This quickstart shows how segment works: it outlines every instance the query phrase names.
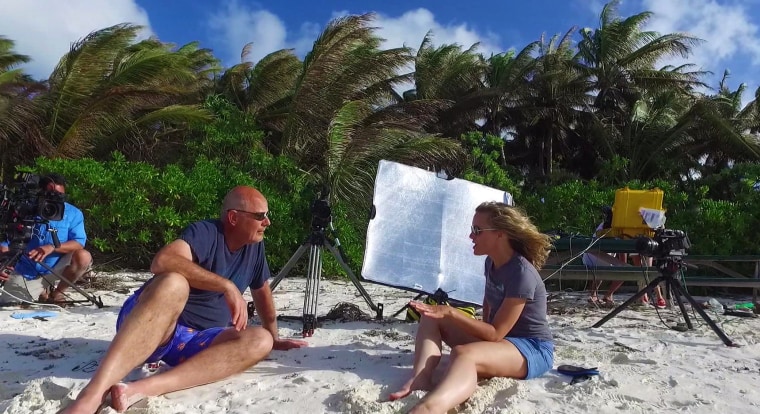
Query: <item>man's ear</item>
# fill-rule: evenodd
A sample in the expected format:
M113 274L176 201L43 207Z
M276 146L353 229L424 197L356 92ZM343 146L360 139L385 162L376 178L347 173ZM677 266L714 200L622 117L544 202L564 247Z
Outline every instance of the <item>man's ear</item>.
M225 211L226 217L226 219L228 223L234 226L237 222L237 214L232 213L232 210L227 210Z

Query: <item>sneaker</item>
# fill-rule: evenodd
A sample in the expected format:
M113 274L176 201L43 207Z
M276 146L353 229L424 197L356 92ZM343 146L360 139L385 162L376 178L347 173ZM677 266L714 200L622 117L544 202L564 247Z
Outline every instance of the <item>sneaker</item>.
M656 303L656 307L659 309L663 309L667 307L667 304L664 298L659 298Z

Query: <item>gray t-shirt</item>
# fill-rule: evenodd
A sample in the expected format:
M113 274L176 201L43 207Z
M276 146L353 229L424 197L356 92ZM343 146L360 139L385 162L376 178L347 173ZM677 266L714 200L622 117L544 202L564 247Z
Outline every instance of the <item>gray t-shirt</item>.
M526 298L527 301L523 310L516 323L506 336L512 337L535 338L545 340L552 340L552 335L549 329L547 317L547 293L543 282L537 270L529 261L516 252L511 259L499 268L495 269L490 258L485 259L485 274L486 278L485 299L491 308L487 321L492 322L505 298Z

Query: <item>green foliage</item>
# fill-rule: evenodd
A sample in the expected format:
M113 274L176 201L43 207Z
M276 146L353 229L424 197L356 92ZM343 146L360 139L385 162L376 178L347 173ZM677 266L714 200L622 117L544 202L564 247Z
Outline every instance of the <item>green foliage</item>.
M602 219L601 206L611 206L614 201L614 193L615 189L601 185L595 181L585 182L576 180L556 185L549 185L537 188L533 193L521 199L516 198L516 204L523 206L540 228L545 231L554 229L570 233L591 234Z
M469 163L462 176L463 179L491 187L509 192L515 199L520 196L521 190L509 176L517 176L516 173L509 174L499 163L502 158L503 140L499 137L489 134L482 134L478 132L471 132L461 136L461 141L464 147L470 152Z
M732 181L731 187L742 188L741 195L729 200L717 200L710 197L708 186L696 186L687 192L665 181L638 182L632 181L624 184L632 189L661 188L664 192L663 206L666 210L666 228L686 230L692 243L691 254L715 255L730 255L757 254L760 250L760 240L755 232L760 224L760 191L753 189L754 180L743 178ZM535 189L534 193L521 199L516 199L516 203L524 207L543 231L554 229L570 233L590 234L601 220L600 207L605 205L612 206L616 189L623 187L603 185L595 181L586 182L577 180ZM725 172L726 176L736 175L746 177L746 173L741 168L734 172ZM728 180L724 177L720 180L728 185ZM750 165L747 170L756 171Z

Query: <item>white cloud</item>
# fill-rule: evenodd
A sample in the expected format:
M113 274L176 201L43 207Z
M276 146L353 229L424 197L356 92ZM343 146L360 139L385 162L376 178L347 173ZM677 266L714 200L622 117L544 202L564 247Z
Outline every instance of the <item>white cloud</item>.
M398 17L392 17L384 15L379 15L373 25L378 28L376 34L384 40L382 47L391 48L406 46L411 48L415 51L419 48L426 34L430 31L432 45L437 46L445 44L458 44L464 49L470 48L474 44L478 43L476 50L486 56L506 51L498 45L499 37L492 33L481 34L464 23L452 25L443 25L435 20L434 14L426 9L421 8L408 11ZM395 88L399 93L414 87L413 83L399 84ZM413 71L413 65L403 69L409 72Z
M244 46L249 43L254 42L248 60L256 62L268 54L277 50L288 48L286 41L287 31L284 22L276 15L266 10L260 10L250 9L234 0L226 2L221 11L211 16L209 26L215 38L215 43L220 43L225 45L223 49L219 50L221 59L228 64L236 64L240 62L240 55Z
M36 0L0 0L0 34L15 41L15 52L31 56L32 61L24 66L27 72L37 78L47 78L59 60L70 48L71 44L93 31L121 23L132 23L146 27L145 36L150 35L150 24L146 11L136 4L136 0L74 0L58 1Z
M676 1L642 0L643 8L655 13L647 28L664 34L678 32L686 32L705 41L693 49L693 55L686 60L703 69L712 71L719 75L723 73L723 68L729 60L739 58L755 66L760 65L760 36L757 23L740 2L722 3L715 0L684 0Z
M374 25L378 27L377 34L385 40L383 47L394 47L407 46L416 50L420 45L427 31L432 31L432 41L434 45L451 44L458 44L464 48L468 48L475 43L480 43L477 50L487 56L493 53L499 53L506 50L499 46L499 37L492 33L481 33L463 23L450 25L444 25L436 21L434 14L426 9L421 8L414 10L408 11L398 17L379 15Z
M209 26L213 33L216 44L225 44L220 54L226 64L234 64L239 62L241 50L246 43L253 42L251 61L256 62L269 53L280 49L293 48L299 56L303 56L312 49L313 43L324 28L327 22L320 24L305 21L296 31L291 31L279 17L264 9L249 8L235 0L229 0L219 13L214 14L209 21ZM487 55L504 51L498 44L498 37L491 33L482 34L464 24L444 25L436 21L434 15L426 9L421 8L409 11L397 17L378 15L372 25L377 28L377 35L385 40L381 47L387 48L405 46L416 49L421 43L426 33L431 29L433 34L433 43L437 45L456 43L466 48L480 41L479 51ZM337 11L332 13L332 18L348 15L347 11Z

